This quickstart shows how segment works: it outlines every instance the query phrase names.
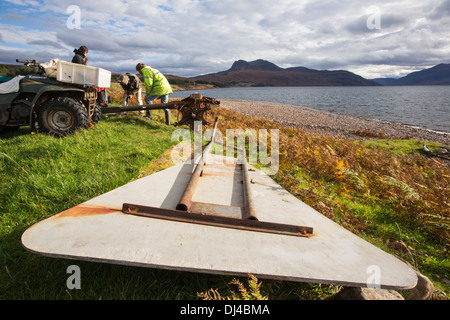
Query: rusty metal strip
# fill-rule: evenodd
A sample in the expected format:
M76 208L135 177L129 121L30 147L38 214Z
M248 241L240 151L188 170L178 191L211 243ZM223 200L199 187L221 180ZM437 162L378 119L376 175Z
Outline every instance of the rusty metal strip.
M213 144L215 141L215 137L217 129L218 121L216 117L215 122L211 136L211 140L203 152L199 161L182 196L182 197L176 207L177 210L184 211L189 211L192 204L192 199L203 169L204 164Z
M253 203L254 201L251 188L251 182L248 175L249 169L248 164L246 158L246 152L247 151L243 150L243 161L242 165L243 185L243 194L244 202L243 219L258 220L254 207Z
M88 102L87 108L88 112L89 122L89 127L93 127L92 118L94 114L96 102L98 96L97 91L97 89L93 88L86 88L85 91L84 96L84 100L87 100Z
M313 232L313 228L309 227L265 222L254 220L246 220L234 218L197 213L190 213L182 211L137 205L124 203L123 205L122 212L126 214L158 219L187 223L191 223L219 227L236 229L248 231L269 233L283 235L302 237L310 237Z

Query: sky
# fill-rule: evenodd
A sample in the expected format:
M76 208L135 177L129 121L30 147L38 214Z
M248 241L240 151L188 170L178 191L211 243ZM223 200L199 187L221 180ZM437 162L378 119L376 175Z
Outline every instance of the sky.
M1 0L0 5L0 64L16 64L15 59L35 59L41 62L47 62L55 58L71 62L74 49L84 45L89 48L89 65L103 68L113 72L135 72L136 63L142 62L155 68L166 74L188 77L228 70L236 59L249 61L264 59L284 68L301 66L321 70L348 70L369 79L381 77L398 77L442 63L450 63L450 0L422 0L377 1L343 0L336 1L288 0L267 1L263 0L169 0L165 1L155 0L144 1L122 0Z

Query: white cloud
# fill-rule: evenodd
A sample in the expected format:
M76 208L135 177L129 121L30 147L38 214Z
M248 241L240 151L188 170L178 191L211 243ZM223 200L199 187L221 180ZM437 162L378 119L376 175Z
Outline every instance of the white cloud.
M302 1L282 0L277 2L262 0L254 1L172 0L134 1L81 0L76 2L81 10L81 29L70 30L66 27L67 7L73 4L73 0L44 0L41 6L37 5L38 1L10 1L23 6L25 10L6 10L2 16L10 15L9 23L0 23L0 31L3 41L1 49L13 51L14 43L22 44L22 48L42 49L45 41L49 43L48 60L59 54L71 59L72 49L84 44L90 48L91 62L116 71L125 71L139 61L147 61L163 71L183 76L191 76L228 69L235 59L266 59L283 67L302 66L319 69L346 69L368 77L400 74L411 69L447 62L450 51L450 40L447 36L450 30L450 0L430 0L419 2L411 0L365 2L345 0ZM367 29L368 9L371 5L380 9L381 29ZM22 14L27 22L17 20Z
M23 6L39 6L42 4L38 1L32 0L5 0L5 2L8 2L16 5Z

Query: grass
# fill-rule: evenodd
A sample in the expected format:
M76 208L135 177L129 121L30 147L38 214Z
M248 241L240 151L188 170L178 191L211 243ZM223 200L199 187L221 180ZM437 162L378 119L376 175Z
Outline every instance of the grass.
M74 135L59 139L39 133L31 134L26 129L0 137L0 170L2 179L0 183L1 214L0 225L2 268L0 275L0 298L36 299L69 298L66 292L58 292L52 288L60 286L62 277L66 279L64 262L35 257L22 249L20 243L20 235L29 226L41 220L122 185L139 177L143 168L159 157L175 143L170 139L173 128L157 122L152 122L136 118L122 118L117 117L104 120L90 130L77 131ZM89 288L79 297L99 299L99 295L91 294ZM97 273L103 267L88 263L87 269ZM95 282L107 284L107 279L93 276ZM90 287L87 279L85 289Z
M424 142L416 140L407 139L401 140L378 139L380 140L372 140L366 141L362 143L358 142L367 148L372 149L379 149L389 151L393 155L397 156L407 154L407 155L414 154L420 154L423 147ZM436 151L441 144L433 142L425 142L425 144L429 147L431 151Z
M62 139L38 133L31 134L25 129L2 135L0 139L0 200L0 299L96 299L110 300L237 299L328 299L341 288L337 286L269 280L260 281L254 277L238 278L76 261L82 272L82 290L68 290L66 286L67 275L66 270L74 261L47 258L29 253L22 248L19 238L28 227L39 221L131 181L170 166L168 150L175 144L170 138L174 127L163 125L162 113L155 112L157 121L150 121L132 116L107 118L91 129L80 131ZM373 244L408 261L433 281L438 290L433 299L446 299L449 293L448 281L449 277L448 242L449 222L449 170L436 159L430 160L417 151L423 142L403 141L384 141L358 143L309 134L298 129L286 128L263 119L252 119L219 107L219 130L225 134L227 128L280 129L280 170L273 178L290 192L320 212ZM410 250L402 252L394 250L390 245L397 240L405 242ZM408 144L398 153L398 147L390 149L385 147L403 144Z
M437 160L428 158L420 152L424 143L433 148L437 148L438 144L425 141L403 140L377 140L363 143L310 134L298 129L284 127L264 119L253 119L222 109L219 129L223 131L238 124L242 128L251 128L280 129L280 169L274 178L277 182L291 193L329 218L381 248L407 261L432 280L438 289L435 294L434 299L447 299L449 292L448 284L450 265L448 257L450 224L449 181L450 176L449 167ZM399 251L391 245L397 241L403 241L409 250Z

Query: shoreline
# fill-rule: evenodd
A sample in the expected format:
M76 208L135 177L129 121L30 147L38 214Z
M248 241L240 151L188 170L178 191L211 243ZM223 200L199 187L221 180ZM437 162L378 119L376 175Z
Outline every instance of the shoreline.
M310 108L280 103L240 100L220 99L220 106L255 118L262 118L276 122L284 126L288 126L302 129L307 132L330 136L343 139L360 140L385 139L411 139L434 142L450 145L450 133L440 132L418 127L409 126L401 124L378 120L369 119L323 111Z

